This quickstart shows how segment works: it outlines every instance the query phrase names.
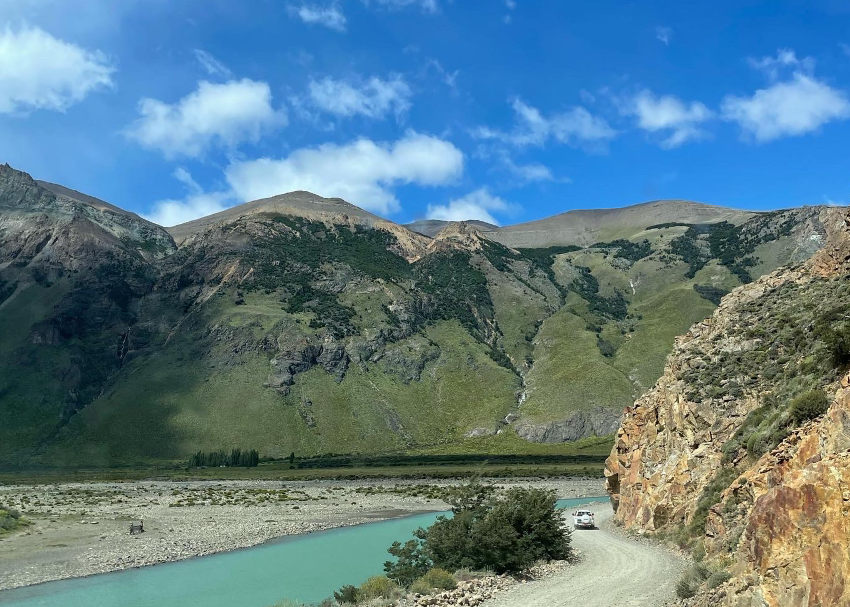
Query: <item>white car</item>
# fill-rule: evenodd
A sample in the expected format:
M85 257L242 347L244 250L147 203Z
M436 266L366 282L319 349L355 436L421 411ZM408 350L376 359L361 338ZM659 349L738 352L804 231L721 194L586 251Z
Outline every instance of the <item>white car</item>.
M591 529L595 529L595 522L594 513L589 510L579 510L574 512L573 513L573 522L574 528Z

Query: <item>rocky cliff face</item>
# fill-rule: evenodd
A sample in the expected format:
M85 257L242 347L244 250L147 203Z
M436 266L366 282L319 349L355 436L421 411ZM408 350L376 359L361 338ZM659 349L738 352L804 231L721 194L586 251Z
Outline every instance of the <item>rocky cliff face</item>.
M850 270L850 231L845 224L831 244L802 266L773 273L726 296L714 315L677 340L663 375L654 388L626 411L605 471L618 522L630 529L658 533L702 553L713 567L726 569L732 577L728 582L693 599L699 605L762 606L772 607L850 605L850 375L844 375L850 359L845 354L850 304L847 281ZM830 408L804 411L804 404L820 398Z

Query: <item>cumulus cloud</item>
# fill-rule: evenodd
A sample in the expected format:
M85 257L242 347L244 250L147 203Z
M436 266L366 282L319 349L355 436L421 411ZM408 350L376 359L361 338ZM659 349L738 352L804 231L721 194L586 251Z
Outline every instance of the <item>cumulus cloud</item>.
M299 6L291 5L287 7L290 15L301 19L304 23L311 24L320 25L339 32L344 32L346 29L347 20L337 4L334 3L327 6L323 6L310 4L303 4Z
M221 211L231 205L234 201L231 192L218 192L206 193L192 177L190 173L181 167L174 171L173 176L186 186L187 196L181 199L166 199L155 202L152 211L145 218L162 226L169 227Z
M344 145L326 144L316 147L298 149L283 159L263 158L231 164L226 171L227 178L237 197L244 200L258 199L296 190L307 190L326 197L339 197L368 210L384 214L392 213L400 208L393 191L394 187L410 183L427 186L441 185L454 181L462 174L464 161L463 153L450 142L438 138L409 131L404 137L394 142L376 142L363 138Z
M386 80L375 76L363 82L339 80L328 77L318 80L311 80L308 87L309 102L320 110L339 116L346 117L361 115L372 118L381 118L391 111L398 117L410 108L411 89L401 75L390 75Z
M199 63L210 76L219 76L225 78L232 78L233 75L230 69L225 65L219 61L211 54L201 49L195 49L194 52L196 58Z
M281 110L272 109L270 88L267 83L244 79L220 84L200 81L196 90L172 105L155 99L143 98L139 103L138 109L140 116L126 131L126 135L147 148L161 150L167 157L186 156L193 157L201 155L208 148L216 145L233 146L245 141L256 141L263 133L286 124L286 114Z
M512 101L512 106L516 115L517 123L511 131L505 132L485 127L480 127L472 132L473 136L482 139L493 139L518 146L541 146L551 139L557 142L575 146L591 143L603 143L615 137L617 133L604 119L593 115L585 107L577 106L563 112L546 117L536 108L517 98Z
M672 29L668 27L662 27L660 26L655 28L655 34L657 39L666 45L669 45L670 40L672 33Z
M516 205L508 202L497 196L492 195L487 188L480 188L460 198L450 200L447 205L429 205L427 211L427 218L448 221L480 220L496 225L500 225L498 221L490 212L509 212L516 209Z
M747 136L751 136L758 142L767 142L786 136L798 136L815 131L828 122L847 119L850 115L850 103L846 94L811 76L800 72L795 72L789 80L777 82L766 88L757 90L752 96L742 97L731 95L724 97L721 106L723 117L727 120L736 122Z
M44 109L62 111L85 98L92 91L113 86L112 75L116 70L107 57L98 50L90 51L68 42L56 38L41 29L24 25L15 31L8 25L0 34L0 114L22 113L34 109Z
M660 142L662 148L671 149L679 146L688 141L704 138L707 134L699 127L702 123L712 118L713 114L705 105L699 102L686 103L672 95L657 96L645 88L625 103L620 103L620 109L623 114L636 116L639 128L649 132L665 134L665 138Z

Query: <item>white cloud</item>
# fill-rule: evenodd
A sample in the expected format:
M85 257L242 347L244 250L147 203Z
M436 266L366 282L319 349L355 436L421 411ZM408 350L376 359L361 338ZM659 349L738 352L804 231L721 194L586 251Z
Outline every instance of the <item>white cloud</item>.
M591 143L602 143L616 136L616 131L603 119L592 114L585 107L577 106L563 112L546 117L537 109L527 104L520 99L513 99L512 105L517 117L517 123L511 132L504 132L486 127L480 127L472 131L472 135L481 139L493 139L519 146L543 146L550 138L560 143L576 146Z
M126 131L127 136L148 148L161 150L167 157L184 156L199 156L208 148L215 145L233 146L245 141L256 141L265 132L286 124L286 114L281 110L274 110L271 104L271 92L267 83L244 79L220 84L200 81L196 90L172 105L155 99L144 98L138 103L140 116Z
M429 68L433 68L438 74L444 83L456 93L457 91L457 78L460 73L460 70L455 70L450 72L444 68L444 67L438 60L431 58L427 58L425 64L424 71L427 75Z
M314 5L310 4L303 4L299 6L289 5L288 8L290 15L300 18L304 23L320 25L339 32L345 32L347 20L337 4L334 3L327 6Z
M309 98L312 104L319 109L339 116L350 117L358 114L373 118L381 118L391 111L398 117L410 108L411 89L400 75L391 75L387 80L373 77L364 82L354 82L334 79L329 77L317 81L312 79L309 84Z
M798 59L793 49L779 49L775 57L768 56L760 59L748 58L748 62L752 68L764 72L772 80L776 80L784 68L792 68L797 71L801 71L809 74L814 70L815 62L813 58L809 57Z
M387 214L398 210L399 204L393 192L394 186L411 183L428 186L440 185L452 182L462 174L464 160L462 152L449 142L438 138L409 131L404 137L394 142L377 143L365 138L344 145L330 144L295 150L288 157L280 159L264 158L231 164L226 171L227 179L238 198L245 200L257 199L297 190L307 190L326 197L339 197L371 211Z
M499 154L501 160L501 164L511 173L526 182L541 181L552 181L555 179L550 169L546 166L540 163L533 162L525 164L517 164L505 150Z
M659 97L645 89L626 102L620 104L620 109L623 114L636 116L641 129L654 133L660 132L667 134L660 144L662 148L671 149L679 146L688 141L704 138L707 134L700 128L700 124L713 117L713 113L703 104L699 102L686 103L674 96L666 95Z
M152 213L145 215L145 218L162 226L169 227L221 211L231 205L234 201L230 192L221 192L205 193L186 170L181 167L174 171L173 176L187 187L188 192L186 197L182 199L168 199L155 202Z
M516 205L508 202L497 196L491 195L487 188L481 188L457 199L452 199L447 205L428 205L426 218L448 221L480 220L496 225L500 225L498 221L490 212L510 212L516 210Z
M11 114L36 109L44 109L62 111L85 98L92 90L113 86L112 78L115 68L102 52L86 50L74 44L57 39L41 29L24 25L14 32L8 25L0 34L0 114Z
M592 104L596 102L596 97L590 92L585 89L582 89L579 91L579 95L583 102L587 104Z
M373 3L394 9L413 7L420 7L424 12L435 13L438 9L438 4L437 0L363 0L364 4L368 5Z
M517 5L516 0L505 0L505 5L508 11L512 11L516 9ZM504 23L509 24L513 21L510 13L504 15L503 19Z
M672 29L668 27L663 27L659 26L655 28L655 34L657 39L668 46L672 35Z
M850 102L844 92L833 88L809 75L796 71L790 80L776 83L767 88L758 90L750 97L726 96L721 105L723 117L727 120L737 122L746 134L751 136L758 142L766 142L785 136L799 136L816 130L830 121L847 119L850 115Z
M220 76L226 78L232 78L233 75L230 69L225 65L219 61L211 54L201 49L195 49L194 53L197 60L200 64L207 72L210 76Z
M508 166L509 169L525 181L552 181L554 177L550 169L541 163L531 163L518 165L512 162Z

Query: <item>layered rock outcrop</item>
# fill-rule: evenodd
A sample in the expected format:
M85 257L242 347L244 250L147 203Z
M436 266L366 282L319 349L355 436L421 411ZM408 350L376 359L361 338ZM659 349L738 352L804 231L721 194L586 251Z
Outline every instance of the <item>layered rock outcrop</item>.
M825 361L824 324L846 318L845 283L850 271L850 231L846 223L828 246L803 266L776 272L727 295L714 315L677 340L663 375L652 390L626 410L605 472L618 523L641 532L662 531L704 546L709 561L727 568L732 577L727 583L696 598L694 604L745 607L850 606L850 374L840 377L845 360ZM825 415L800 425L787 410L787 395L818 385L832 402ZM772 436L759 435L761 419L775 417ZM795 338L789 341L775 334L783 331Z
M620 418L620 412L608 407L595 407L587 410L579 410L563 420L537 424L525 422L521 422L516 425L516 431L519 436L530 441L540 443L559 443L575 441L587 437L609 435L618 429Z

